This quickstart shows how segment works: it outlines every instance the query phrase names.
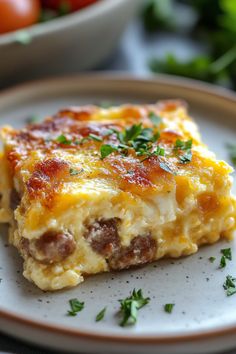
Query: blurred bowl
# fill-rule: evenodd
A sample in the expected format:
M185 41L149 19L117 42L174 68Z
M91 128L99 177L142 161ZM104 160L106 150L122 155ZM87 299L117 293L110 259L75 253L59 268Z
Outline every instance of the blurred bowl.
M0 86L6 83L10 83L29 78L34 78L46 73L68 72L68 67L74 71L79 71L92 68L103 62L112 52L115 48L122 33L140 6L141 0L101 0L96 3L82 10L48 22L35 25L31 27L18 31L0 35Z

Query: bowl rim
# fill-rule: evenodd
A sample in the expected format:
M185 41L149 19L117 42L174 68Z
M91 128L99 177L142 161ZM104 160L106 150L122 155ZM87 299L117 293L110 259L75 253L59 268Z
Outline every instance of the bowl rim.
M31 26L20 29L16 31L9 32L4 34L0 34L0 46L5 46L15 44L20 45L18 38L19 33L26 32L29 34L31 40L51 34L62 32L66 29L74 27L92 20L99 17L104 16L112 11L115 11L116 8L120 6L124 6L128 4L127 0L100 0L83 9L69 14L43 23L38 23ZM128 0L133 1L135 0Z
M72 338L84 340L88 339L94 342L122 343L144 345L167 345L180 343L208 341L217 337L222 339L227 336L236 334L236 322L230 325L224 325L208 330L201 330L190 332L186 334L172 333L174 334L163 334L159 336L155 335L143 335L139 336L134 334L105 334L97 332L76 329L72 327L47 323L41 320L40 321L32 319L28 316L16 314L12 311L3 309L0 304L0 318L14 324L27 327L31 327L32 329L46 331L51 334L62 335ZM48 84L53 85L64 82L66 83L85 82L92 82L99 80L108 84L113 82L118 83L129 81L135 84L155 85L159 84L173 87L177 89L183 88L197 94L204 94L206 97L217 100L221 100L223 105L229 105L233 110L236 105L236 95L233 91L200 81L162 74L153 77L149 76L135 75L123 73L99 73L95 72L75 75L69 75L61 77L55 77L37 80L25 83L0 91L0 99L4 99L11 94L16 95L19 90L28 91L33 86L38 85L38 89L43 85Z

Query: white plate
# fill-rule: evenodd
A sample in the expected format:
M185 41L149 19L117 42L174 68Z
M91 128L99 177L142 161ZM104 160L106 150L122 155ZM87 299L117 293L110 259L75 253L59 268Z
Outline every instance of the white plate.
M236 296L226 297L222 286L228 273L236 277L236 251L235 243L222 242L215 245L202 248L196 255L180 259L160 261L142 268L113 274L107 274L90 277L81 285L74 289L55 293L44 293L21 277L22 262L14 248L5 246L7 240L3 228L0 240L0 307L0 329L6 333L31 342L64 350L103 353L162 353L208 353L236 347ZM93 103L110 100L114 103L127 102L153 102L162 98L183 98L189 103L191 114L196 118L204 139L220 159L227 159L226 142L236 142L236 97L227 91L190 81L161 76L155 80L140 80L129 78L116 78L94 75L37 82L7 91L0 95L0 108L1 124L8 123L18 126L23 124L24 119L34 114L42 115L54 112L59 108L69 105ZM122 329L118 324L118 319L115 314L119 307L118 299L126 297L133 288L142 288L145 295L150 296L151 303L140 311L137 326ZM68 309L68 300L75 297L85 302L85 309L76 317L65 316ZM218 269L221 248L230 246L233 250L233 259L223 271ZM109 307L104 321L96 323L95 316L105 306ZM172 314L168 314L163 311L163 304L174 302L175 306ZM211 256L217 257L217 261L213 264L207 259Z

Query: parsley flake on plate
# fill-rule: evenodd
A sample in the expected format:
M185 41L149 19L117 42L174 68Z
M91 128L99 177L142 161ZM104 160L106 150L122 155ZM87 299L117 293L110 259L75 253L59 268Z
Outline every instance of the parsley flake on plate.
M164 305L164 308L165 312L170 313L172 313L172 311L175 305L174 303L168 303Z
M226 259L231 260L232 260L232 255L231 248L227 248L225 249L221 249L221 252Z
M104 318L106 311L107 308L105 307L97 314L96 318L96 322L98 322L102 320Z
M76 316L78 312L82 311L84 308L84 302L80 302L78 299L74 298L74 299L69 300L69 304L70 304L71 309L70 311L69 309L67 314L70 316Z
M123 317L121 323L120 321L120 326L134 325L137 321L138 310L140 309L149 303L150 299L151 298L144 298L142 292L141 288L137 291L134 289L131 295L125 299L119 300L120 304L120 312Z
M209 260L212 264L216 259L216 258L212 256L210 258L209 256Z
M219 268L222 269L220 268L225 268L226 266L226 260L225 256L222 256L220 262Z
M236 278L231 277L233 276L227 275L226 279L223 285L223 287L225 291L227 296L231 296L235 294L236 292Z
M232 255L231 248L227 248L225 249L221 249L221 252L222 256L220 262L220 264L219 268L225 268L227 263L226 260L230 260L231 262L232 258Z

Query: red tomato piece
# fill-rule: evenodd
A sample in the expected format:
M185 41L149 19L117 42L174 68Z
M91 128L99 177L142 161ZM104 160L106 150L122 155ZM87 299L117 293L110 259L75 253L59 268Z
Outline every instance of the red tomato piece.
M4 33L17 30L31 25L37 22L39 18L40 14L40 0L0 0L0 33Z

